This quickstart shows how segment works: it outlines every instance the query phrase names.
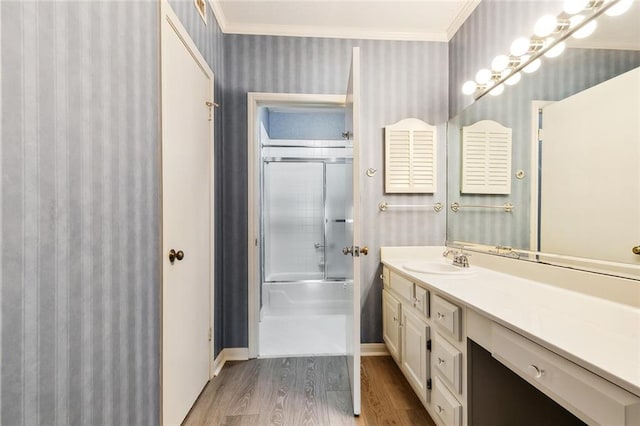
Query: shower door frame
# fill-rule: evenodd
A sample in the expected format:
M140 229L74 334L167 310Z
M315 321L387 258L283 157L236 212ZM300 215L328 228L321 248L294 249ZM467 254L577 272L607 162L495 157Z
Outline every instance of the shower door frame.
M269 157L261 158L260 171L261 176L260 181L260 239L259 243L260 255L260 277L261 283L286 282L301 282L305 283L328 282L337 282L344 281L347 277L332 278L328 278L327 246L327 230L328 220L326 208L327 196L327 164L353 164L352 157L282 157ZM265 195L264 178L265 174L264 167L266 163L273 163L319 163L323 165L323 253L323 277L319 279L274 280L267 281L265 271L265 261L266 245L264 214L265 208ZM309 146L309 148L325 148L321 147ZM268 161L264 158L272 158L273 160Z
M260 266L260 240L261 236L260 215L260 183L261 151L258 125L258 108L264 106L311 107L345 107L345 94L330 95L320 94L302 94L280 93L250 92L247 95L247 123L248 191L247 195L248 205L247 254L248 312L248 358L256 358L258 354L259 338L260 298L261 275Z

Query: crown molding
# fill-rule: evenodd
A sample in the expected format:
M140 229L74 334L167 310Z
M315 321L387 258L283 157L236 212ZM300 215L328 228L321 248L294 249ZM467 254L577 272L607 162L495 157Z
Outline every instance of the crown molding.
M451 40L460 28L472 13L479 4L480 4L481 0L467 0L461 7L458 13L447 29L446 33L447 35L447 41Z
M304 37L330 38L353 39L364 39L402 41L418 41L447 42L447 33L409 32L372 31L367 29L358 29L350 27L334 28L330 29L322 27L287 25L265 25L237 24L227 24L225 33L232 34L262 35L275 36Z
M228 24L219 0L208 0L210 6L213 12L215 18L222 32L226 34L227 30Z

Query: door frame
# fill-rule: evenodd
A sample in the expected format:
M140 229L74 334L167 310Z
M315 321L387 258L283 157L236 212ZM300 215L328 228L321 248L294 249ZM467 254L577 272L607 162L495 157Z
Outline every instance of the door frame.
M165 98L163 97L162 82L162 54L163 32L163 20L167 20L188 49L193 57L210 79L210 90L208 96L212 103L211 110L211 124L209 128L209 210L209 222L210 226L209 239L210 255L208 288L209 286L209 311L208 315L210 332L209 351L209 381L214 375L214 312L214 302L215 230L215 193L214 116L213 108L217 107L214 96L215 76L204 57L200 52L194 42L167 0L160 0L158 59L159 69L159 83L158 87L160 95L159 114L159 133L160 139L159 166L159 177L160 227L159 231L160 242L159 246L160 270L159 309L159 391L159 416L160 424L163 424L163 349L164 332L163 321L163 295L165 280L163 271L164 243L164 220L163 213L164 205L163 190L164 174L163 163L164 135L163 114Z
M282 106L303 107L316 106L345 107L345 94L334 95L328 94L301 94L254 92L249 92L247 96L247 153L248 187L247 196L248 216L247 249L248 260L247 265L248 300L248 358L254 358L258 357L259 339L260 299L260 209L259 160L260 150L257 124L258 114L258 108L262 106Z
M530 227L529 250L534 251L539 251L538 242L538 234L539 230L538 223L539 217L538 213L539 201L539 160L539 142L542 136L539 131L539 120L540 110L556 101L534 100L531 103L531 113L530 117L531 127L530 150L531 155L530 170Z

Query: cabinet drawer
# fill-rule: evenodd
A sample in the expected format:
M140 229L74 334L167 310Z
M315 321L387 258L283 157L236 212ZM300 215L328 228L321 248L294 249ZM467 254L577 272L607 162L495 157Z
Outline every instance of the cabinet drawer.
M417 310L427 317L429 317L429 291L415 284L415 294L414 305Z
M386 267L383 267L383 270L381 275L383 286L383 288L389 288L390 270Z
M462 364L462 353L449 343L437 332L436 338L433 345L432 354L436 370L441 374L443 379L457 392L461 394L462 392L461 374Z
M435 386L433 394L433 400L432 405L436 415L438 416L445 426L460 426L462 423L462 406L458 401L446 388L440 379L436 376L435 381Z
M613 425L640 425L640 399L621 388L535 343L497 324L492 325L492 356L562 405L582 420L590 424Z
M390 288L394 290L398 294L402 297L409 301L413 302L413 288L414 284L410 281L403 277L393 272L390 272L390 277L389 284Z
M433 295L433 305L432 309L434 321L444 332L458 340L460 340L461 327L460 324L461 309L457 306L443 299L437 295Z

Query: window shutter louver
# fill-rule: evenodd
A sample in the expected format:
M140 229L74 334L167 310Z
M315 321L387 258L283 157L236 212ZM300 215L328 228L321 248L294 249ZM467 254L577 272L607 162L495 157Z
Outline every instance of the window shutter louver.
M436 127L417 119L406 119L385 127L385 159L386 163L385 178L385 193L436 193Z

